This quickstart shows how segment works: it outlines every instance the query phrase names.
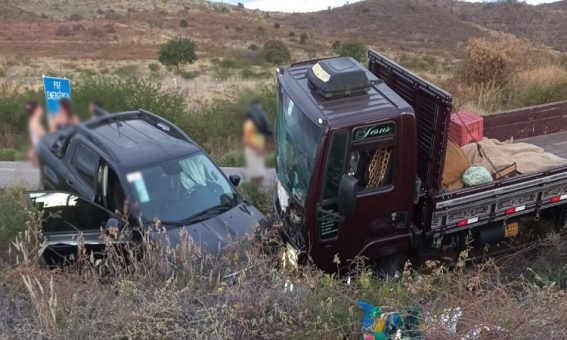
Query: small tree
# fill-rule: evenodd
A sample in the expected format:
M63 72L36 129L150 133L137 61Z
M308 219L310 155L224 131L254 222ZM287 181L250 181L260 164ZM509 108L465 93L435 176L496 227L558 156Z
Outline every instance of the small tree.
M186 28L188 27L188 23L186 19L181 19L179 25L182 28Z
M273 65L286 63L291 60L291 55L289 50L285 44L281 41L275 40L270 40L265 43L263 47L266 61L275 64Z
M160 63L166 66L177 66L189 63L193 63L197 58L195 50L196 50L196 45L191 39L177 39L171 40L166 43L161 45L159 51L159 59Z
M335 42L333 45L333 51L341 56L348 56L352 57L360 62L366 59L367 49L366 44L362 41L358 39L354 39L344 42Z
M307 42L308 38L308 37L307 33L303 32L300 36L300 44L305 44Z

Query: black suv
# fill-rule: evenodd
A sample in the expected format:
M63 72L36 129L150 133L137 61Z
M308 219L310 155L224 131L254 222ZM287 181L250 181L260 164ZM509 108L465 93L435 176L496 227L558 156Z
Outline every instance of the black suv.
M86 243L94 246L103 244L99 237L101 228L120 220L117 214L127 211L129 225L141 225L145 231L159 219L161 225L166 227L168 237L173 246L178 242L181 228L204 248L215 254L232 238L245 235L252 227L268 223L263 214L242 198L235 188L241 179L237 176L227 178L203 150L175 125L152 113L140 109L136 111L105 115L45 136L37 147L40 164L41 183L45 191L29 193L30 203L42 210L61 213L50 214L43 224L44 233L50 248L75 246L79 230L83 235ZM163 234L149 232L150 239L162 238Z

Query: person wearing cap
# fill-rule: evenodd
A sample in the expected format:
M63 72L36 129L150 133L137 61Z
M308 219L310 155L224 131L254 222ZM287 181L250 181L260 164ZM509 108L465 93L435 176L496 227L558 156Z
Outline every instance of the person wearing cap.
M25 109L27 113L28 117L28 131L30 138L31 145L30 149L28 153L28 157L32 164L37 167L38 165L38 160L36 152L36 145L46 132L42 123L43 113L43 109L39 103L35 101L30 101L26 103Z

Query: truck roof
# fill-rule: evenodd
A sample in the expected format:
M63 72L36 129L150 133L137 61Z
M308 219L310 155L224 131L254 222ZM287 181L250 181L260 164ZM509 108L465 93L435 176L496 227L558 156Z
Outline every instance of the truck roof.
M343 125L363 124L369 121L398 115L402 113L413 113L413 108L389 87L383 82L372 85L367 94L363 94L326 99L319 95L308 86L307 71L320 60L316 60L294 65L284 70L281 80L287 83L286 90L294 102L303 108L305 114L315 122L321 119L328 122L331 127L339 127Z
M114 161L124 168L137 168L184 156L202 149L176 126L164 119L152 113L140 109L136 111L126 112L103 116L81 124L77 128L77 132L83 135L106 154L109 159Z

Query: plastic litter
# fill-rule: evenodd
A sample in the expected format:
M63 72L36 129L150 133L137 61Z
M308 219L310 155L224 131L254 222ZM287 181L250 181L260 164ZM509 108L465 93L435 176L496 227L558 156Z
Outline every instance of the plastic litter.
M480 166L472 166L467 169L464 173L462 177L465 186L470 187L488 183L491 183L493 180L492 176L489 171L485 168Z
M412 308L406 308L403 313L396 312L383 312L381 307L377 306L358 300L357 303L365 313L362 320L362 331L364 340L376 340L399 339L414 339L420 337L419 324L419 310Z

